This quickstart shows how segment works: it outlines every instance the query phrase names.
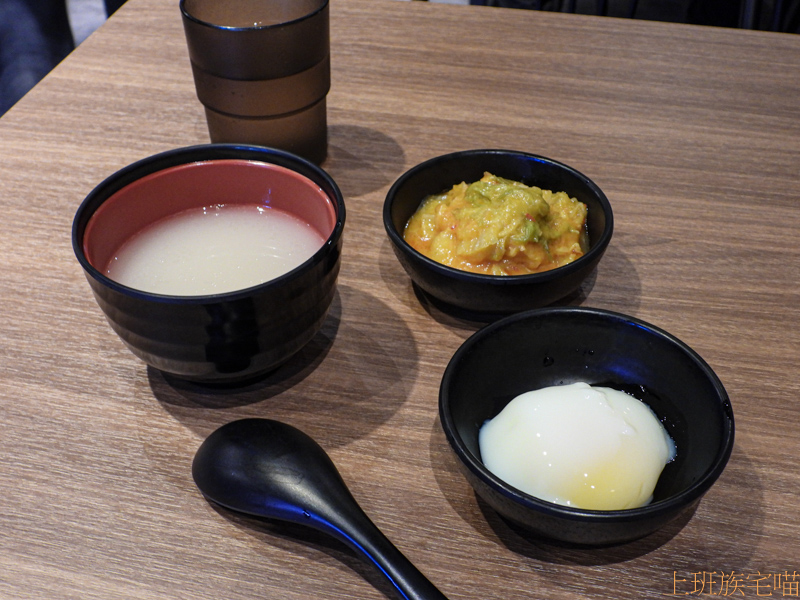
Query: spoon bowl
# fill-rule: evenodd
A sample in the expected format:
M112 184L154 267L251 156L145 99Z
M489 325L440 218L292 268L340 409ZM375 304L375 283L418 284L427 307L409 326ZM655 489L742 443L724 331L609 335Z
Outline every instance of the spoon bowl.
M201 492L207 499L228 509L254 516L280 520L307 526L330 535L347 545L381 573L396 590L400 598L408 600L446 600L445 596L395 547L371 521L354 499L331 459L315 441L303 432L287 424L268 419L243 419L226 424L214 432L202 443L195 456L192 467L193 478Z

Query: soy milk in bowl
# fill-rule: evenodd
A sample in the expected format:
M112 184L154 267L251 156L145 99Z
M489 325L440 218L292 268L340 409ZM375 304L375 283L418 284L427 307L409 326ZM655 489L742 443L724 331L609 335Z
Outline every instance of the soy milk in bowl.
M345 212L341 192L330 176L317 166L295 155L267 148L232 145L205 145L171 151L147 158L115 173L91 192L77 212L73 226L73 246L97 300L113 328L134 353L152 367L181 378L214 383L237 383L258 377L278 367L305 345L319 330L333 300L339 268Z
M171 216L151 225L123 244L107 266L106 273L111 279L138 290L169 295L204 295L230 292L251 287L272 279L292 270L310 258L325 243L322 235L307 223L281 210L259 205L235 205L219 204L188 210Z

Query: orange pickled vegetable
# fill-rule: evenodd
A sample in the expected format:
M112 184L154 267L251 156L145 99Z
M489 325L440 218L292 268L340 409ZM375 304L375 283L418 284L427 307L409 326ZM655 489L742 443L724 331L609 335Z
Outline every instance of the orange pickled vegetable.
M404 239L419 252L438 262L462 270L499 276L528 274L550 270L569 263L583 255L589 246L586 225L587 206L564 192L552 192L485 173L481 180L470 184L460 183L447 192L426 197L405 227Z

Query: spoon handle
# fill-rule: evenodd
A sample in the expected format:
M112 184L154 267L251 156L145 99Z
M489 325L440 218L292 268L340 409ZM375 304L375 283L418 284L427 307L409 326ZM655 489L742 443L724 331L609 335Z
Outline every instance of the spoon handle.
M331 502L326 506L317 507L313 512L308 512L308 525L329 534L343 542L375 566L396 590L403 600L448 600L445 596L411 563L373 523L347 491L348 498L341 498L338 506Z
M194 480L205 496L220 505L247 514L281 520L311 527L343 542L379 570L404 600L447 600L445 596L398 550L372 522L353 497L331 459L315 441L299 430L283 423L265 419L244 419L225 425L208 437L198 450L192 466Z

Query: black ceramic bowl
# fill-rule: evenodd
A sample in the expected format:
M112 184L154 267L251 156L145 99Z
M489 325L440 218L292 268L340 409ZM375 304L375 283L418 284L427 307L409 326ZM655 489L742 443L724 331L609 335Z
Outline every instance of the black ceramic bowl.
M410 169L395 182L386 196L383 212L384 226L397 258L416 286L444 311L479 320L488 320L512 313L547 306L576 291L582 283L594 270L609 244L613 230L613 216L611 207L605 195L595 183L571 167L547 158L516 151L482 149L458 152L433 158ZM426 196L440 193L459 183L477 181L488 171L495 175L553 191L563 191L587 205L587 223L590 248L586 254L572 263L547 272L507 277L470 273L446 266L424 256L403 240L403 232L407 222Z
M475 492L505 519L541 537L563 543L592 546L618 544L649 535L692 508L722 473L732 450L734 439L734 417L726 391L712 369L692 350L676 338L651 325L617 313L588 308L566 307L535 310L516 314L490 324L469 338L452 358L444 374L440 390L440 416L443 430ZM649 405L663 422L677 447L676 459L666 466L656 487L652 503L640 508L611 511L585 510L549 503L518 490L493 475L482 463L477 433L484 422L498 414L511 399L524 392L579 381L612 387L632 394Z
M345 211L342 195L335 182L319 167L294 155L269 148L232 145L202 145L169 151L141 160L111 175L88 195L75 214L72 235L73 247L96 299L112 328L135 354L150 366L176 377L208 383L237 383L256 378L278 367L311 340L321 326L334 297L340 262ZM175 296L143 292L114 282L104 271L122 244L155 221L187 209L231 203L269 205L301 218L317 231L326 242L312 257L290 272L248 289L203 296Z

